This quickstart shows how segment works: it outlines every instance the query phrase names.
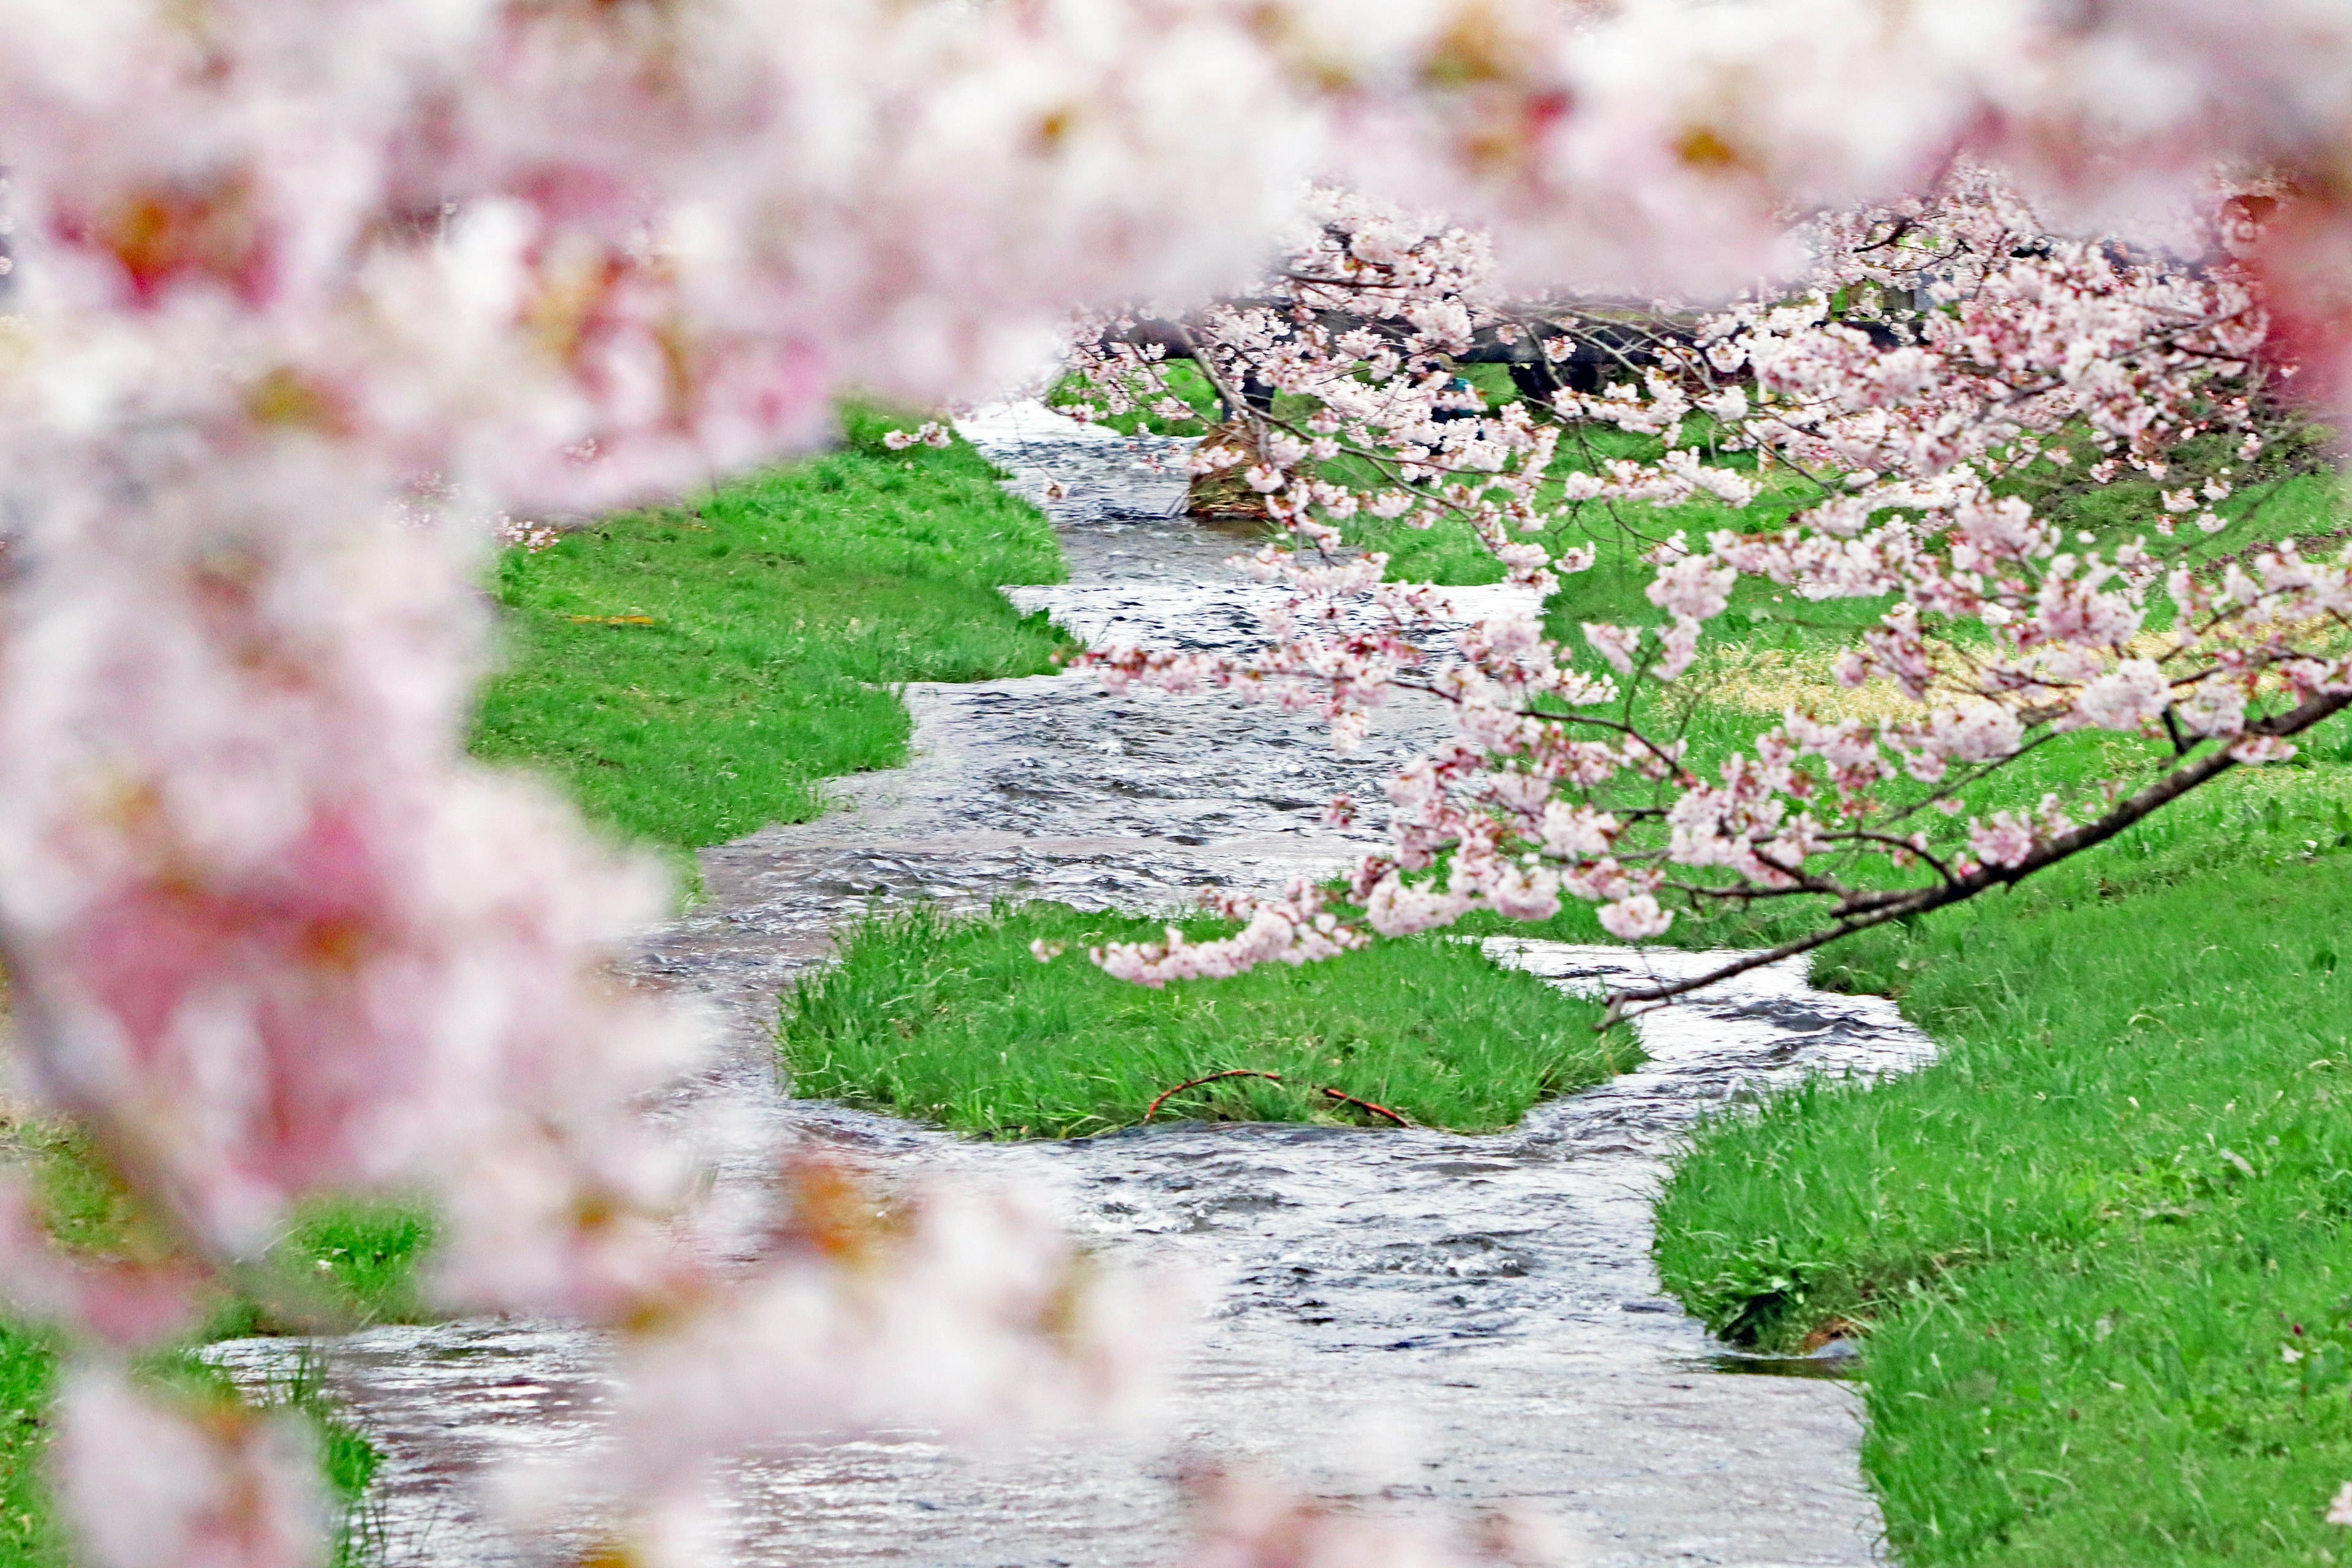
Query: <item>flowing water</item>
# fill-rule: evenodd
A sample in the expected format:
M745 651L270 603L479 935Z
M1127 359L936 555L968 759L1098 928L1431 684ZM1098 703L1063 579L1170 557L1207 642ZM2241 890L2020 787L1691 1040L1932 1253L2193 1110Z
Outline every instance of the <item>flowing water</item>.
M741 1563L863 1562L957 1567L1167 1563L1181 1547L1176 1458L1210 1456L1367 1509L1474 1511L1507 1504L1550 1514L1601 1564L1857 1565L1875 1560L1877 1515L1856 1471L1857 1399L1833 1377L1754 1376L1659 1293L1649 1258L1651 1197L1675 1138L1706 1110L1811 1072L1885 1073L1919 1061L1927 1047L1883 1001L1814 993L1795 963L1761 971L1637 1021L1647 1064L1589 1092L1540 1106L1511 1132L1484 1137L1317 1126L1167 1124L1058 1144L983 1144L777 1092L771 1039L777 989L825 952L828 931L874 900L929 897L964 905L1011 893L1127 909L1175 904L1206 883L1259 888L1339 865L1368 840L1319 825L1322 803L1340 788L1371 799L1384 763L1442 730L1430 707L1389 708L1361 756L1337 758L1312 721L1213 696L1107 695L1084 675L910 687L915 756L906 769L841 782L842 810L703 852L708 900L651 942L642 972L715 1006L729 1041L715 1068L672 1097L679 1116L719 1103L759 1114L773 1139L822 1139L887 1164L932 1162L1052 1183L1079 1229L1113 1255L1193 1264L1219 1279L1215 1307L1179 1382L1171 1433L1150 1446L1088 1443L971 1459L913 1432L748 1456L723 1488ZM525 1562L467 1485L485 1462L563 1451L588 1439L606 1386L597 1340L558 1325L479 1321L373 1330L333 1344L331 1381L384 1456L369 1510L387 1563L458 1568ZM1073 569L1067 584L1011 591L1094 642L1247 647L1271 595L1221 565L1245 539L1181 518L1181 443L1118 440L1024 405L985 412L964 431L1054 515ZM1708 963L1708 955L1491 941L1489 952L1576 991ZM257 1340L218 1348L223 1363L256 1377L289 1350ZM1492 613L1517 590L1458 590L1464 615Z

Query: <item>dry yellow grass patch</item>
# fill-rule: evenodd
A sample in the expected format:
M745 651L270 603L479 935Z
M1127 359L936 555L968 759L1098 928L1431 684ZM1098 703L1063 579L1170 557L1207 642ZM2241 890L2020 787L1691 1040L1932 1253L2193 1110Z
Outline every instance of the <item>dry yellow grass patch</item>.
M1792 706L1831 722L1854 718L1873 722L1923 719L1927 710L1886 678L1873 678L1855 689L1841 685L1830 671L1834 655L1825 651L1801 651L1732 644L1717 650L1710 672L1696 686L1704 697L1715 704L1763 715L1778 715Z
M1738 710L1776 716L1793 706L1822 721L1839 721L1853 718L1875 722L1925 719L1929 706L1914 700L1891 680L1876 676L1855 689L1841 685L1831 672L1838 649L1793 650L1731 643L1713 650L1706 672L1693 680L1694 689L1705 700ZM2290 639L2315 652L2330 655L2342 651L2349 639L2326 617L2286 627ZM2177 642L2170 631L2143 631L2124 647L2125 657L2160 658L2172 651ZM1945 702L2001 700L2019 706L2028 700L2021 693L2001 700L1960 693L1938 694ZM2266 678L2263 689L2271 696L2284 689L2282 682ZM2213 647L2226 646L2227 639L2217 639Z

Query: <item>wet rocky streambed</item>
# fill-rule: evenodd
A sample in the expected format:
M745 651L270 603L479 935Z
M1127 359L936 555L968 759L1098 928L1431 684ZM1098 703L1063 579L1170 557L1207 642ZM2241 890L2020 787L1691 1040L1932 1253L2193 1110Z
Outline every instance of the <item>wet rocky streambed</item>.
M1895 1071L1927 1049L1884 1000L1818 994L1784 964L1638 1020L1646 1065L1491 1136L1276 1124L1168 1124L1063 1143L982 1144L777 1091L772 1044L777 990L825 952L829 930L875 900L928 897L966 905L1009 894L1134 909L1175 905L1205 883L1259 888L1340 865L1366 840L1318 824L1324 801L1341 788L1372 799L1388 760L1441 731L1431 710L1392 707L1360 755L1336 757L1315 721L1211 696L1110 695L1080 674L910 688L916 753L906 769L839 782L843 810L702 852L708 899L648 942L643 975L705 998L723 1018L725 1045L711 1071L675 1091L679 1117L717 1105L756 1119L771 1140L821 1140L885 1164L941 1162L1049 1184L1066 1196L1073 1225L1111 1255L1194 1265L1216 1281L1213 1310L1183 1369L1169 1430L1150 1447L1087 1441L975 1459L911 1433L750 1456L726 1478L740 1563L876 1563L956 1568L1167 1563L1181 1547L1175 1456L1210 1456L1360 1507L1472 1512L1507 1503L1552 1516L1601 1564L1860 1564L1876 1560L1878 1517L1857 1471L1858 1403L1850 1386L1821 1373L1834 1363L1751 1363L1728 1354L1656 1289L1648 1205L1674 1138L1706 1109L1810 1072ZM487 1463L560 1452L588 1440L605 1388L599 1342L571 1328L505 1321L365 1331L328 1346L331 1383L383 1455L366 1518L387 1565L478 1568L533 1561L499 1530L470 1482ZM984 411L964 431L1055 516L1073 581L1012 593L1094 642L1237 648L1253 645L1267 595L1222 564L1240 538L1181 517L1181 443L1122 440L1024 405ZM1495 941L1491 953L1575 990L1708 962L1706 955ZM211 1352L241 1375L261 1378L302 1347L246 1340ZM1465 615L1491 612L1515 589L1456 590Z

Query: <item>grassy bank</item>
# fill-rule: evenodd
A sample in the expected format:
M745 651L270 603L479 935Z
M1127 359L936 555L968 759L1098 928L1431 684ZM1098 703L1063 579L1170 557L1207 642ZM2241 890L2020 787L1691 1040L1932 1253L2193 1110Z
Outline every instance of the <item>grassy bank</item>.
M415 1265L431 1240L429 1227L413 1212L392 1205L321 1205L299 1217L276 1252L257 1294L219 1297L194 1332L143 1357L146 1375L197 1403L237 1400L226 1379L194 1353L205 1343L299 1328L290 1314L351 1326L417 1320L423 1309L414 1291ZM0 1563L27 1568L61 1568L71 1560L70 1544L50 1502L42 1468L48 1436L47 1414L63 1346L44 1329L0 1323ZM151 1230L85 1140L52 1123L21 1122L0 1130L0 1142L35 1177L45 1224L59 1245L91 1257L137 1256ZM365 1439L339 1419L312 1367L303 1364L248 1403L296 1412L315 1434L331 1495L341 1510L338 1562L357 1560L364 1532L357 1504L377 1461Z
M1072 1136L1137 1123L1161 1091L1211 1073L1241 1068L1281 1077L1223 1079L1169 1098L1160 1116L1238 1120L1381 1121L1377 1115L1321 1092L1328 1088L1393 1110L1415 1123L1478 1132L1510 1126L1538 1100L1597 1082L1637 1059L1624 1033L1594 1034L1599 1008L1486 960L1472 946L1439 940L1395 942L1300 969L1275 964L1233 981L1182 983L1154 991L1108 978L1083 955L1089 942L1158 938L1161 922L1034 903L962 921L929 910L873 917L846 934L839 965L805 977L785 999L780 1044L797 1095L844 1100L991 1137ZM1065 956L1041 964L1030 946L1036 941L1067 947ZM1195 938L1231 930L1230 923L1183 921Z
M820 813L824 778L900 763L910 721L892 685L911 680L968 680L1046 671L1069 641L1041 616L1021 617L997 590L999 584L1060 582L1066 571L1049 525L1036 509L1003 493L986 462L967 446L889 451L879 437L906 421L852 408L839 450L724 484L687 504L608 517L540 552L508 552L494 584L504 633L504 668L484 692L473 748L481 757L543 772L594 818L630 837L683 851Z
M2326 764L2239 775L2014 892L1856 938L1823 956L1824 984L1892 994L1944 1052L1932 1068L1871 1089L1821 1083L1707 1128L1675 1172L1659 1209L1659 1264L1670 1289L1725 1333L1780 1348L1832 1331L1862 1335L1870 1422L1864 1458L1906 1563L2030 1565L2331 1563L2352 1543L2323 1513L2352 1469L2352 766Z

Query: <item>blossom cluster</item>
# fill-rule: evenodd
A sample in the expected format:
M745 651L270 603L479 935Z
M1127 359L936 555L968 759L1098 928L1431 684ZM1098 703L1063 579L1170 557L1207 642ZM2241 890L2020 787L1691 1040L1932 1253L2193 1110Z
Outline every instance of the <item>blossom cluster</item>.
M620 1518L609 1562L676 1560L685 1477L769 1419L818 1431L934 1393L958 1420L1011 1421L1048 1386L1086 1406L1110 1387L1083 1270L1029 1208L957 1201L869 1246L806 1174L784 1173L765 1240L726 1222L642 1100L697 1059L691 1029L613 973L664 889L541 791L461 758L484 628L472 581L498 517L556 517L678 488L821 439L843 386L934 404L1026 371L1070 310L1153 299L1171 323L1258 268L1312 174L1454 215L1425 224L1355 197L1318 197L1291 275L1217 312L1206 357L1244 439L1214 446L1317 553L1349 514L1465 517L1516 581L1542 589L1590 559L1545 541L1555 484L1620 510L1758 482L1684 442L1653 463L1562 468L1560 409L1482 409L1438 369L1483 342L1541 375L1561 332L1510 311L1546 286L1727 288L1801 257L1783 215L1916 198L1972 144L2065 209L2162 227L2218 158L2261 163L2279 182L2230 218L2243 280L2055 246L2045 268L1945 258L1904 288L1933 303L1899 348L1853 343L1838 310L1759 309L1697 348L1747 361L1720 372L1649 350L1611 417L1666 435L1679 398L1840 487L1783 538L1657 542L1661 627L1595 627L1596 671L1525 622L1475 627L1444 661L1413 642L1443 601L1360 563L1269 552L1256 568L1299 589L1281 645L1244 671L1139 660L1138 673L1306 691L1344 721L1389 687L1417 683L1458 705L1465 736L1393 785L1401 842L1357 889L1389 930L1440 921L1464 900L1532 913L1562 893L1600 899L1629 936L1656 929L1675 865L1830 891L1812 859L1889 781L2013 755L2007 725L2176 724L2217 755L2261 759L2343 690L2343 667L2302 628L2343 614L2344 566L2283 543L2183 576L2160 545L2078 549L1992 489L1996 468L2063 411L2146 472L2191 427L2262 429L2197 389L2255 378L2244 289L2315 396L2344 366L2348 20L2332 0L2085 7L2033 0L1885 7L1867 0L1589 8L1530 0L1024 0L1024 5L496 0L0 0L8 291L0 356L9 609L0 649L0 904L23 1095L79 1122L152 1218L158 1247L118 1260L61 1253L21 1190L0 1196L0 1284L80 1343L58 1415L58 1482L91 1561L292 1565L321 1553L300 1446L267 1423L180 1408L122 1370L222 1282L250 1279L294 1205L318 1191L400 1191L442 1216L435 1289L450 1308L560 1314L621 1332L629 1382L595 1488ZM1894 732L1791 718L1712 784L1689 780L1673 742L1593 710L1691 664L1730 571L1904 596L1856 658L1918 690L2007 683ZM2077 835L2046 814L1981 824L1983 865L2018 872ZM1351 940L1297 898L1236 958ZM2241 475L2172 479L2186 541ZM1652 781L1675 805L1607 809L1573 796L1621 774ZM1935 627L1962 616L1991 629L1986 679ZM1598 321L1560 363L1624 352L1620 323ZM1312 469L1347 448L1383 475L1367 490ZM1674 811L1684 862L1628 847ZM1957 244L1978 208L1949 200L1923 227ZM2179 614L2148 647L2140 623L2158 583ZM1863 244L1823 288L1873 283Z
M1322 710L1347 739L1391 690L1426 690L1452 705L1460 738L1403 767L1388 784L1392 847L1358 866L1349 889L1367 928L1390 936L1431 929L1475 910L1542 920L1570 897L1599 902L1602 927L1627 941L1664 935L1674 910L1809 896L1821 906L1819 932L1742 965L2011 880L2108 834L2225 766L2291 756L2294 735L2352 700L2352 554L2311 560L2291 537L2218 556L2210 536L2258 523L2282 477L2260 466L2269 437L2296 427L2262 284L2242 259L2262 238L2242 216L2262 187L2223 190L2194 256L2056 236L1994 171L1965 163L1931 192L1815 223L1811 274L1714 313L1685 312L1679 331L1614 337L1616 374L1566 381L1598 311L1504 302L1490 246L1455 227L1334 192L1319 197L1310 236L1247 296L1150 331L1136 315L1082 321L1072 363L1109 405L1156 416L1174 394L1170 347L1181 347L1230 415L1193 456L1199 472L1242 467L1285 537L1236 564L1290 587L1266 650L1237 659L1114 647L1089 657L1112 682L1229 689ZM1703 771L1679 734L1689 707L1662 689L1685 679L1744 581L1808 602L1885 601L1833 667L1843 685L1886 681L1908 710L1874 722L1797 709ZM1387 556L1345 548L1351 519L1465 527L1513 580L1547 593L1606 551L1648 565L1655 624L1584 623L1571 640L1510 615L1449 637L1440 595L1387 581ZM2062 732L2088 728L2160 738L2145 765L2112 764L2079 825L2060 800L1960 823L1961 794ZM1339 951L1350 928L1294 893L1259 907L1246 933L1199 952L1161 943L1097 955L1110 973L1149 980ZM2030 498L2053 472L2095 487L2129 472L2172 488L2118 536L2066 535ZM1489 345L1522 396L1493 400L1463 374ZM1654 518L1696 499L1730 521L1698 540ZM1645 437L1647 456L1597 445L1594 430Z

